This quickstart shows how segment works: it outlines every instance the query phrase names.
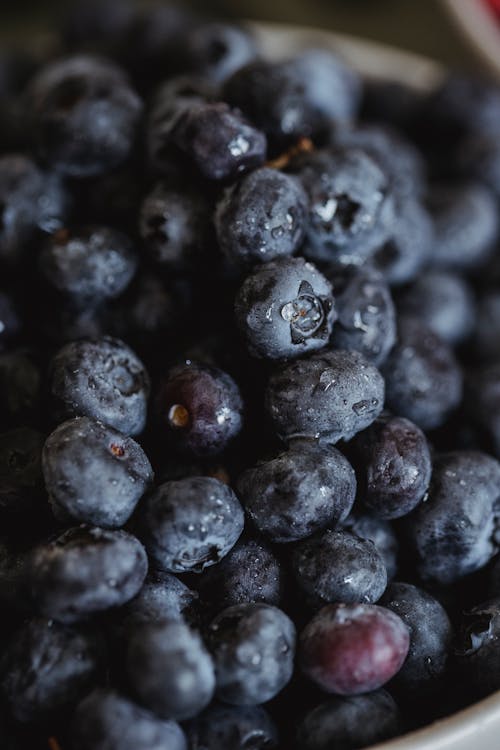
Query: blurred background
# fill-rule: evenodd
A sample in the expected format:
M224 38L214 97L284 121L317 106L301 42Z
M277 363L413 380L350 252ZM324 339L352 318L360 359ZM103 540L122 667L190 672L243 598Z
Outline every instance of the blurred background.
M194 0L187 2L179 1L177 5L196 8L204 13L236 18L258 19L314 26L363 37L411 50L465 69L477 68L479 64L477 57L463 37L440 0L424 0L420 2L413 0L271 0ZM29 28L48 28L59 21L69 7L69 0L0 0L0 34L3 40L18 39ZM454 0L458 5L463 0Z

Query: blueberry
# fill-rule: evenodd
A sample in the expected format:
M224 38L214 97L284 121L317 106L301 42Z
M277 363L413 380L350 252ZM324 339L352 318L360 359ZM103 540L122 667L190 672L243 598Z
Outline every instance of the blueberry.
M29 85L26 100L27 115L32 119L34 135L39 155L57 171L65 175L80 178L102 174L115 168L128 158L134 145L138 125L142 110L142 102L130 86L123 71L110 62L89 56L81 55L56 60L41 68Z
M259 706L229 706L221 704L214 704L188 724L186 728L191 750L245 750L250 748L254 750L270 750L277 747L278 736L276 727L265 710Z
M490 256L498 239L500 226L495 196L485 187L477 183L466 182L462 184L437 184L432 187L428 197L428 205L433 218L435 231L434 235L433 252L431 258L432 264L442 268L466 270L479 264Z
M446 611L438 601L426 591L410 584L400 582L390 584L379 603L395 612L410 629L410 644L407 659L393 681L394 687L412 695L419 691L423 693L439 689L441 683L439 679L444 675L451 649L454 635L452 625Z
M100 669L102 648L95 635L60 625L49 620L37 619L26 622L17 630L4 653L0 667L0 689L11 712L18 722L43 721L70 707L91 690Z
M381 274L368 267L348 266L330 269L325 273L333 286L338 316L330 341L335 348L358 351L370 362L378 366L385 360L396 340L396 314L394 304L388 287Z
M22 323L17 305L9 294L0 291L0 351L13 342L18 336L22 328Z
M21 350L8 353L0 353L0 411L6 423L12 422L16 424L36 424L40 416L42 385L42 371L30 354Z
M317 609L327 603L374 603L382 596L387 584L387 574L383 558L373 543L355 536L343 530L335 531L328 530L301 542L295 548L292 554L292 565L296 582L300 590L304 593L306 601Z
M153 750L153 748L168 748L168 750L187 750L186 738L180 726L175 722L162 720L110 689L97 688L79 704L71 721L70 734L71 747L75 750Z
M217 207L215 218L218 242L229 261L243 265L263 263L284 256L292 255L300 246L304 238L308 208L307 196L299 181L294 177L268 167L262 167L251 172L226 191Z
M401 292L397 299L398 310L401 314L418 317L435 333L449 345L454 346L460 343L471 334L475 320L475 306L471 290L465 281L458 275L451 272L429 269L415 279L411 286Z
M235 304L236 320L245 337L250 351L254 356L272 359L282 359L296 357L324 347L328 341L336 315L331 285L315 267L301 258L288 258L270 262L259 268L246 278L237 295Z
M437 428L445 422L452 411L458 407L462 397L462 374L459 364L450 348L418 318L404 317L398 318L398 341L383 365L382 372L385 378L387 407L395 413L412 421L425 430Z
M141 513L141 524L146 547L153 564L161 570L174 573L199 572L221 560L232 548L242 532L244 523L243 511L233 491L226 485L216 479L208 477L191 477L164 483L143 501Z
M55 401L57 414L62 417L87 416L98 420L126 434L135 435L142 431L146 422L147 401L149 393L149 377L142 363L131 349L118 339L104 337L99 339L74 341L69 343L57 352L51 364L51 394Z
M8 155L0 158L0 261L10 265L19 264L26 260L26 251L30 243L43 233L53 233L63 226L69 210L69 200L59 177L42 171L27 157L19 155Z
M195 103L179 115L173 127L171 137L173 142L191 161L207 180L231 180L245 172L262 165L266 157L267 144L264 134L251 125L238 110L230 108L226 103Z
M117 528L125 524L133 512L139 500L149 488L153 480L153 472L148 459L140 446L131 438L125 436L114 429L86 417L79 417L63 423L48 437L43 450L42 465L46 488L56 517L61 512L75 520L107 528Z
M72 623L91 615L124 604L139 592L147 572L147 559L144 549L135 537L123 531L108 531L97 528L78 527L70 529L53 541L39 546L32 552L28 574L33 599L38 610L43 615L64 623Z
M215 22L209 22L195 26L189 30L182 41L183 47L181 52L185 68L193 73L198 74L217 84L221 83L236 71L257 56L257 47L251 33L244 28L227 23Z
M388 580L393 579L396 575L398 564L398 540L395 532L392 526L387 522L368 514L361 514L358 512L350 514L346 520L342 523L342 527L349 531L356 536L373 542L376 548L383 558L387 572Z
M162 268L185 272L205 273L210 244L213 244L210 205L202 192L187 188L160 183L145 197L140 210L139 229L145 250L156 264Z
M63 229L55 233L46 243L40 255L40 269L51 285L73 303L82 306L96 305L106 300L114 298L121 294L129 284L136 270L137 262L131 241L122 233L106 227L89 226L71 231Z
M222 452L229 442L236 437L242 428L243 404L238 386L234 380L225 372L213 367L188 361L185 365L174 367L160 384L156 404L159 420L171 442L188 452L199 456L212 455Z
M400 733L401 721L398 708L391 695L382 689L368 694L348 697L334 697L318 705L303 718L297 730L297 745L299 750L336 750L358 750L391 738Z
M358 76L346 67L338 58L328 51L311 49L303 52L294 58L278 62L258 60L251 62L234 73L225 84L223 91L224 98L244 111L247 116L266 132L271 141L279 147L303 137L314 137L323 135L333 124L350 122L354 117L358 108L360 93L360 82Z
M304 674L326 692L349 696L376 690L393 677L402 666L407 655L409 646L409 630L403 621L389 609L371 604L332 604L321 609L308 624L301 634L299 648L299 662Z
M458 645L455 651L455 661L459 679L466 688L469 694L469 700L484 697L500 688L499 672L500 656L499 644L500 626L500 599L494 599L475 607L464 614Z
M198 595L174 575L159 571L151 571L146 578L138 594L128 602L116 613L118 622L126 625L129 630L145 623L157 623L165 620L195 623L198 618Z
M320 446L311 441L294 441L287 450L270 461L262 462L244 472L237 484L239 493L248 515L257 528L273 542L284 543L304 538L327 526L334 526L344 520L350 512L356 493L356 479L353 469L345 457L332 446Z
M138 701L161 718L183 720L197 715L211 700L215 685L214 666L211 658L199 635L182 622L162 622L145 624L137 628L128 645L126 664L129 686Z
M415 552L417 569L423 579L447 585L483 567L498 552L497 526L498 498L500 482L500 463L490 456L478 451L456 451L436 457L434 461L432 479L428 497L406 521L406 530Z
M381 416L366 430L359 434L355 440L355 448L359 457L359 471L363 481L362 501L370 513L382 519L393 519L409 514L425 497L431 477L431 458L429 445L423 432L414 424L406 419L385 414Z
M252 538L247 541L239 541L219 564L210 568L200 577L198 589L205 605L212 608L216 613L236 604L260 602L279 606L283 592L283 572L279 562L267 545Z
M334 351L328 350L305 360L301 360L278 369L270 379L266 396L266 404L276 430L282 438L305 437L318 438L324 442L335 443L342 439L349 440L358 432L369 426L381 412L384 404L384 381L377 369L370 365L359 352Z
M341 149L332 151L318 151L298 157L290 167L301 179L309 199L309 213L304 254L313 261L352 263L360 265L376 251L391 235L395 220L394 203L388 179L376 163L365 153L358 149Z
M227 608L216 617L211 624L208 633L208 643L214 659L216 674L216 694L221 700L232 705L243 706L257 705L268 701L279 693L292 677L295 646L295 627L286 614L276 607L261 603L246 603Z

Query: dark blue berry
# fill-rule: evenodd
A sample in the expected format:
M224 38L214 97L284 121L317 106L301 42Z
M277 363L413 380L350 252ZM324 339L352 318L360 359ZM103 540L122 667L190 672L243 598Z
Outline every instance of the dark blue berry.
M216 479L208 477L191 477L184 479L167 482L159 487L143 501L141 512L141 522L144 541L153 565L164 571L176 573L199 572L221 560L232 548L242 532L244 523L243 511L233 491L226 485Z
M307 196L299 181L294 177L268 167L263 167L252 172L226 191L218 205L215 217L218 242L229 261L237 264L248 265L262 263L284 256L292 255L300 246L305 235L308 206Z
M277 729L266 711L261 706L229 706L222 704L214 704L188 724L186 728L191 750L245 750L249 747L253 750L271 750L277 747L278 737Z
M208 644L213 656L216 672L216 694L221 700L232 705L245 706L257 705L268 701L279 693L292 677L295 646L295 627L286 614L276 607L261 603L248 603L230 607L219 614L211 623L208 633Z
M117 621L129 630L145 623L156 623L167 620L172 621L176 620L191 623L195 623L198 618L198 595L174 575L160 571L151 571L146 578L138 594L121 608L117 613Z
M132 439L109 427L86 417L79 417L61 424L48 438L43 449L42 465L46 487L55 515L68 516L74 520L106 528L118 528L124 525L132 514L139 500L149 488L153 480L153 472L148 459L140 446Z
M349 531L356 536L373 542L376 548L381 555L385 563L387 572L388 580L393 579L396 575L398 564L398 552L399 548L398 541L394 528L386 521L380 519L368 514L361 514L357 512L349 515L347 519L342 523L342 527Z
M271 460L260 463L248 470L239 478L237 487L248 515L257 528L273 542L284 543L304 538L327 526L333 526L345 520L351 509L356 495L356 479L353 469L345 457L332 446L319 446L315 441L294 441L287 450Z
M181 43L182 47L183 66L192 73L202 76L210 81L218 84L222 82L239 69L257 56L257 46L250 32L244 28L227 23L217 22L210 22L197 25L188 31Z
M206 707L211 700L215 685L214 664L198 633L178 620L144 624L136 629L128 644L126 663L129 686L138 701L161 718L182 720L193 717Z
M455 661L458 677L467 691L469 700L484 697L500 688L500 600L497 598L475 607L464 615L460 634L455 652Z

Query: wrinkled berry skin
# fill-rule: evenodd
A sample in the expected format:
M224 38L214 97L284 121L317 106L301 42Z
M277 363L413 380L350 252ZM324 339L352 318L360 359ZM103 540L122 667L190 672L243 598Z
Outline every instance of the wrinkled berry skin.
M326 272L327 278L331 281L334 292L335 302L338 318L334 326L330 342L334 348L358 351L371 363L378 367L383 363L396 341L396 310L388 287L381 274L368 267L347 266L343 269L334 269Z
M451 349L422 322L418 318L400 317L398 321L398 341L383 365L382 372L385 378L386 392L386 406L395 413L410 420L424 430L434 429L442 425L454 409L458 407L462 397L463 378L459 364Z
M26 623L17 630L3 656L0 668L0 690L14 718L20 722L36 722L45 720L71 706L92 689L99 671L101 658L101 646L94 635L42 619L35 619Z
M379 518L389 520L407 515L422 501L428 488L431 476L431 458L429 445L424 434L415 424L401 417L394 417L387 414L381 416L366 430L355 438L354 446L359 457L358 470L363 479L363 503L371 513Z
M64 229L54 234L46 243L40 255L40 269L51 285L77 306L95 305L118 296L125 290L134 276L137 266L137 259L133 251L131 241L122 233L110 228L93 226L70 231Z
M156 402L156 409L160 423L164 428L172 444L189 453L199 456L215 455L223 451L229 442L236 437L241 430L243 417L243 403L238 386L231 376L217 368L190 362L173 368L160 386Z
M295 437L319 438L323 442L335 443L342 439L348 440L371 424L382 411L384 402L384 381L378 370L367 362L361 354L353 352L327 350L308 359L287 365L278 370L271 376L266 395L266 406L278 433L285 441Z
M371 541L361 539L343 530L335 531L328 530L301 542L292 552L292 566L296 582L304 594L307 602L317 609L328 603L374 603L382 596L387 584L387 573L383 559Z
M246 278L237 295L235 303L236 321L246 341L250 353L257 357L271 359L285 359L297 357L322 348L327 344L336 316L331 286L324 276L310 263L301 258L288 258L266 263Z
M458 646L455 650L455 663L460 678L476 698L484 697L500 688L500 600L496 598L474 608L464 615Z
M185 479L163 483L141 503L141 525L144 541L152 563L161 570L174 573L199 572L218 562L231 550L243 530L244 520L243 511L234 493L227 485L210 477L189 477Z
M160 719L153 714L141 708L113 690L104 688L97 688L79 704L72 719L70 730L71 747L75 750L152 750L156 748L168 748L168 750L187 750L187 743L184 733L177 723Z
M184 67L193 74L202 76L213 83L220 84L231 75L257 56L257 46L250 32L243 28L228 23L214 22L209 22L195 26L188 32L183 40L183 48L181 52Z
M74 623L90 615L122 605L138 593L146 576L148 565L145 550L136 538L124 531L107 531L97 528L78 527L70 529L53 541L40 546L31 553L27 575L34 604L41 614L63 623Z
M415 694L419 691L423 694L440 686L439 678L443 676L451 650L454 634L452 625L446 611L436 599L424 590L410 584L395 582L390 584L379 603L397 614L410 630L410 647L405 662L393 681L394 688Z
M332 527L345 520L353 505L356 493L356 479L354 471L345 457L332 446L320 446L312 441L294 441L286 451L269 461L260 463L244 472L237 482L238 491L248 515L259 531L275 543L286 543L305 538L327 526Z
M106 528L118 528L124 525L132 514L138 502L152 484L153 472L147 456L136 442L113 429L86 417L80 417L63 423L48 437L43 449L42 462L45 484L55 515L68 515L74 520Z
M406 521L406 529L416 555L417 569L423 579L446 585L453 583L466 575L482 568L498 551L496 518L500 483L500 463L490 456L478 451L455 451L435 458L429 496Z
M200 577L198 589L206 607L212 607L216 614L225 608L239 604L258 602L279 606L282 595L284 579L280 564L267 545L261 542L251 539L237 543L219 564L210 568Z
M392 738L400 732L400 717L398 708L391 695L382 689L368 694L348 697L334 697L318 705L303 718L297 729L297 746L302 750L355 750Z
M244 750L248 748L255 750L271 750L277 747L278 739L277 730L267 712L261 706L229 706L221 703L212 705L193 721L189 723L186 729L191 750Z
M181 622L166 621L155 623L145 624L137 628L129 641L126 660L126 667L130 689L140 703L161 718L182 720L193 717L206 707L211 700L215 685L214 666L211 658L198 633Z
M127 435L135 435L141 432L145 425L149 392L149 378L143 364L129 347L118 339L104 337L99 339L74 341L67 344L55 355L51 365L51 393L56 403L57 414L63 417L86 416L99 420Z
M301 634L299 648L299 662L303 673L326 692L349 696L372 691L382 686L398 672L407 656L409 645L409 630L399 617L389 610L374 604L356 604L352 605L336 604L324 607L309 623Z
M268 701L279 693L292 677L295 646L295 626L285 613L275 607L260 603L249 603L230 607L219 614L210 625L208 633L208 644L213 656L216 670L216 693L219 698L230 705L245 706L257 705Z
M303 252L312 261L330 263L334 262L362 264L390 237L394 223L394 203L387 178L375 162L361 150L346 149L335 151L318 151L298 157L291 165L291 170L301 179L309 199L309 219L306 232L306 241Z
M392 580L396 575L398 564L398 552L399 546L395 531L391 524L385 521L368 514L351 513L341 526L356 536L372 541L384 560L387 572L388 580Z
M283 147L301 137L319 137L334 123L344 123L352 120L357 112L361 90L359 77L348 69L330 52L322 50L307 50L291 59L278 62L255 60L239 70L225 83L222 96L234 106L238 107L267 134L274 146Z
M285 256L292 255L300 246L305 235L308 201L304 190L297 179L278 170L262 166L243 178L225 192L217 207L215 221L219 245L229 261L238 265L248 265L264 263Z
M124 625L127 631L146 623L157 623L165 620L186 622L189 624L197 622L199 604L198 595L174 575L160 571L150 571L147 576L138 594L119 610L119 625Z
M134 144L137 128L142 112L142 102L130 87L122 70L111 63L89 56L82 55L57 60L42 68L30 83L27 94L26 110L33 123L33 133L40 156L58 172L76 178L88 177L106 173L128 158Z
M235 179L238 175L262 165L266 158L267 144L265 135L250 124L238 110L231 109L226 103L207 103L192 106L179 115L172 130L172 141L191 161L206 179L215 181Z

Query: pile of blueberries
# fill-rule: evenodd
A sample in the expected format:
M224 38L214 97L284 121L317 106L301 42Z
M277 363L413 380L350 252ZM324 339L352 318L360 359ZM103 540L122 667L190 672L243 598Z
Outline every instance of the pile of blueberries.
M250 30L161 4L140 10L120 0L75 5L49 49L34 55L3 52L0 62L0 748L13 750L355 750L423 725L500 689L500 88L488 81L454 74L426 95L392 82L364 81L329 51L311 48L280 62L263 59Z

